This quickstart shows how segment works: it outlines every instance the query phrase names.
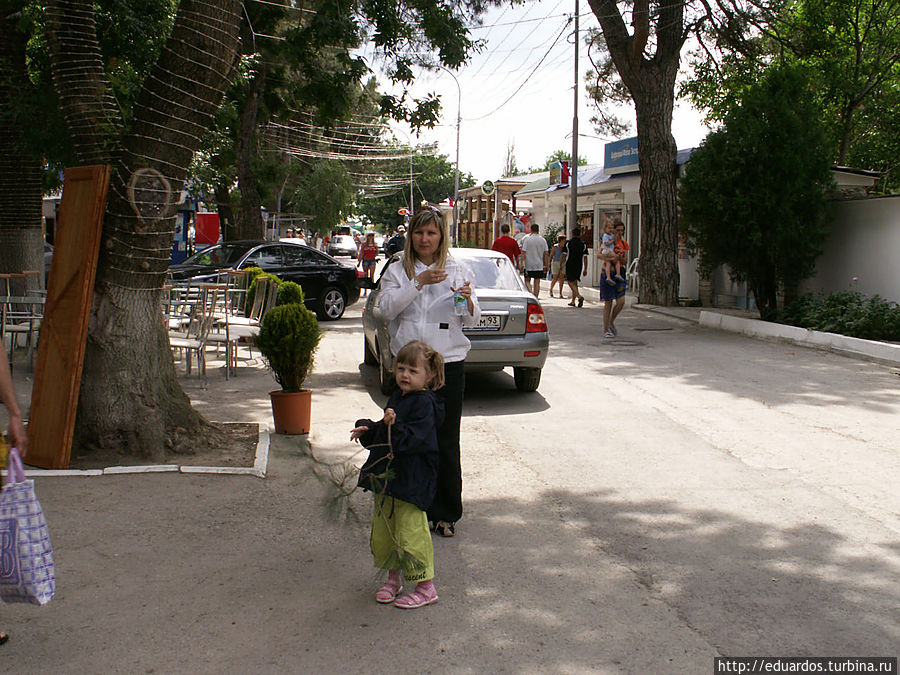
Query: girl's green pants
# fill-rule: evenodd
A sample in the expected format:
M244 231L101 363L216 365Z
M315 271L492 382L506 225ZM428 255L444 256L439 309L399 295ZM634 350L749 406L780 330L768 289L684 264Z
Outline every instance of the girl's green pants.
M432 538L428 527L427 514L412 504L388 495L376 495L370 542L375 566L382 569L391 570L401 569L407 582L425 581L434 578L434 556Z

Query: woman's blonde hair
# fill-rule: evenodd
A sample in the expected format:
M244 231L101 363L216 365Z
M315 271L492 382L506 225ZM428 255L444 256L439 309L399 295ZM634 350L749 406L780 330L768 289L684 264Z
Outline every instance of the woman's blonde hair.
M395 363L401 363L412 366L417 366L420 360L424 362L431 375L428 385L431 390L439 390L445 385L444 370L444 362L442 356L425 342L416 340L408 343L400 349L395 358Z
M413 279L415 275L415 264L416 258L412 243L414 231L430 223L434 223L441 234L441 241L435 255L435 265L439 268L445 268L450 246L449 234L440 211L431 205L422 207L412 216L406 236L403 265L409 279Z

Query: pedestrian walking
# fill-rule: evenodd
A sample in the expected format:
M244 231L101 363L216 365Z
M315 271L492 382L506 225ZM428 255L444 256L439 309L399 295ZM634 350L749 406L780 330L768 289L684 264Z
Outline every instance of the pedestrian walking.
M603 328L604 338L611 338L616 336L618 332L615 326L615 320L624 307L627 284L625 276L625 270L629 245L624 239L625 225L619 220L613 223L615 237L614 250L616 257L614 268L616 273L613 279L614 283L609 286L606 272L601 273L600 296L604 303L603 314Z
M567 305L572 306L583 307L584 299L579 290L578 285L581 277L587 274L587 263L588 253L587 248L581 238L581 229L577 227L573 229L572 236L565 244L561 264L565 268L566 280L572 294L572 301Z
M429 344L444 360L445 385L435 392L443 399L445 407L444 423L438 429L440 460L435 500L427 510L428 517L438 534L449 537L455 535L455 524L462 515L462 478L459 443L462 407L465 385L464 362L470 348L470 341L463 333L463 328L476 326L482 313L472 286L473 273L449 254L449 235L440 212L435 208L423 208L412 217L402 260L388 265L381 278L380 310L389 322L390 350L394 355L410 341L419 340Z
M378 248L375 243L375 237L374 233L368 233L364 243L359 254L359 263L362 268L365 277L374 282L375 267L377 262Z
M539 233L539 226L534 222L531 226L531 233L522 240L521 246L523 253L526 285L537 299L539 296L541 279L546 277L549 264L549 250L545 239Z
M554 285L558 284L559 290L559 297L564 299L563 288L565 273L563 265L561 264L566 238L564 234L560 233L550 253L550 263L551 277L550 296L554 297L553 291Z
M369 457L360 471L359 486L373 492L375 503L370 541L375 566L388 571L388 581L376 592L376 601L383 604L393 603L398 608L413 609L436 603L439 597L434 586L434 553L426 512L435 495L440 455L436 431L444 419L444 403L432 390L443 386L443 360L437 352L421 341L413 341L404 346L396 356L394 370L397 388L390 395L381 420L362 419L357 421L350 437L370 449ZM417 583L413 591L400 598L404 581Z
M389 239L385 245L385 256L389 258L393 254L404 250L406 242L406 228L404 225L400 225L394 235Z
M522 253L518 243L514 238L509 235L510 226L505 223L501 225L501 235L495 239L492 245L492 250L503 253L509 257L514 266L518 267L518 261L519 257Z

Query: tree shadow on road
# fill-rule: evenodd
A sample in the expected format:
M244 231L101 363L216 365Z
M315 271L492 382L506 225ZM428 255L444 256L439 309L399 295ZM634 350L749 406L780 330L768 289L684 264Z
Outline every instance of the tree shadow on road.
M505 672L596 672L605 668L622 672L704 672L712 667L711 655L895 655L900 634L896 612L900 602L897 557L877 543L861 547L830 528L811 522L777 526L714 509L682 509L674 500L628 501L609 491L587 496L550 490L533 500L480 500L470 503L458 543L437 542L439 569L463 564L462 588L451 588L449 603L465 603L468 619L455 636L459 646L451 654L460 660L482 649L502 651ZM550 539L534 534L557 530Z

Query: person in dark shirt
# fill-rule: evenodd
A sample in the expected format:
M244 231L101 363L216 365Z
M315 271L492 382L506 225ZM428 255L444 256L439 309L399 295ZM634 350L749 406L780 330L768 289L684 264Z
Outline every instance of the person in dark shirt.
M383 418L379 421L360 419L351 431L351 439L360 441L371 453L360 471L359 486L374 493L375 504L370 543L376 567L389 571L387 582L376 592L376 601L406 609L418 608L438 602L438 596L434 584L434 554L426 510L431 504L436 493L439 457L437 430L444 417L444 401L433 392L444 385L443 360L440 354L422 341L412 341L401 348L395 358L395 375L397 387L388 399ZM408 582L418 582L412 592L400 598L404 576Z
M573 229L572 236L566 243L563 250L562 265L566 271L566 281L572 292L572 301L567 305L582 307L585 299L580 293L578 286L581 277L587 274L587 259L588 253L587 248L580 236L582 231L577 227Z
M397 230L394 236L389 239L385 244L385 256L388 258L395 253L404 250L406 238L405 236L406 228L404 225L400 225Z

